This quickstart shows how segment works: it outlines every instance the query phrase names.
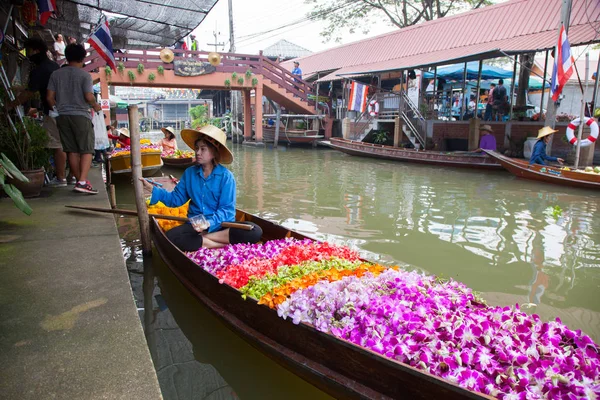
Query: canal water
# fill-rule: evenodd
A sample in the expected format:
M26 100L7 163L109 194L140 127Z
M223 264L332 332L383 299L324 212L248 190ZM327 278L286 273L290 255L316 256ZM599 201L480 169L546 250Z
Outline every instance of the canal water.
M523 309L549 320L558 317L572 328L582 330L600 343L600 196L594 192L520 180L505 172L478 172L377 160L350 156L325 148L255 148L230 143L236 161L230 167L237 179L237 207L316 238L350 246L361 251L365 258L389 264L399 264L431 274L460 281L477 291L492 305L522 305ZM165 398L215 398L327 398L324 394L281 368L233 334L193 299L155 255L151 267L143 271L134 219L119 218L123 247L134 289L153 355L164 356L157 366ZM122 207L133 206L131 184L117 187L117 200ZM180 175L183 171L163 168L165 174Z

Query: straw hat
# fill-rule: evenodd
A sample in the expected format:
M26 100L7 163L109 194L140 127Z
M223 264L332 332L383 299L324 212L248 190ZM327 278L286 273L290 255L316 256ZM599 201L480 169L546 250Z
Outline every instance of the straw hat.
M161 128L161 130L163 133L167 133L168 132L174 135L175 135L175 131L172 127L168 127L164 128L165 127Z
M216 146L219 150L221 162L223 164L229 164L233 162L233 155L226 145L226 134L220 129L212 125L206 125L198 130L188 129L183 129L181 132L181 136L183 140L191 149L195 150L195 142L199 139L205 139Z
M552 127L546 126L545 126L538 131L538 134L537 139L540 139L544 137L552 134L557 132L559 131L551 128Z
M165 48L160 51L160 55L159 56L161 60L165 63L169 63L173 62L174 58L174 54L172 50L167 48Z
M121 128L116 130L118 133L123 135L129 138L130 136L130 134L128 128Z
M493 133L493 131L491 127L492 126L485 124L487 125L484 125L480 126L479 130L482 131L486 131L492 133Z

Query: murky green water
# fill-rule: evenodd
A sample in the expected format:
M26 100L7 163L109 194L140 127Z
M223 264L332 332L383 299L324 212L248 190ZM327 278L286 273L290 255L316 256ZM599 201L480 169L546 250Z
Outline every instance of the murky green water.
M490 304L501 305L524 304L528 312L534 312L546 319L559 317L572 328L581 329L600 343L600 195L594 192L520 180L505 172L478 172L423 166L348 156L328 149L281 148L277 150L232 145L236 160L231 168L236 176L238 207L311 236L352 246L363 251L366 258L388 263L404 263L432 274L457 279L483 294ZM201 330L194 322L198 319L199 307L186 293L182 298L167 303L184 333L194 344L194 352L199 360L211 347L211 337L195 341ZM242 398L254 397L241 380L238 386L227 378L230 369L238 370L234 356L228 364L217 368ZM133 203L127 197L130 186L117 193L119 203ZM563 213L553 216L549 210L557 205ZM182 173L176 170L164 170L165 173Z

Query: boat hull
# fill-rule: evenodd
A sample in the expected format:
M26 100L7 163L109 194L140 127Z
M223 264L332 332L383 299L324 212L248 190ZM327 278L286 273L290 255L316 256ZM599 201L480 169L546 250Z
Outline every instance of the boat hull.
M507 157L495 152L486 151L490 157L497 159L501 166L516 176L520 178L543 182L588 189L600 190L600 175L576 172L572 171L565 171L561 169L550 166L535 165L529 165L528 161L511 158Z
M273 309L258 304L254 299L243 300L239 291L225 284L220 284L217 278L205 271L190 260L167 239L154 219L152 233L157 250L170 269L195 297L228 325L235 332L251 344L294 373L326 392L338 398L417 399L443 398L448 399L481 399L490 397L469 391L451 383L409 366L381 356L351 343L321 332L306 324L295 325L289 320L282 320ZM256 222L263 230L263 241L286 237L305 238L305 236L238 210L236 220Z
M316 141L324 138L324 135L312 134L317 132L315 131L308 131L307 134L301 133L293 133L287 132L283 129L280 129L279 138L279 143L302 144L311 144ZM273 143L275 136L275 130L268 128L263 128L263 142L269 143Z
M142 172L143 176L152 176L158 172L162 168L163 164L160 151L156 152L146 152L141 154L142 164ZM132 171L131 166L131 157L128 153L127 155L123 155L109 158L110 170L112 174L121 175L119 174L130 175Z
M405 149L388 146L359 142L345 139L335 138L330 138L329 147L347 154L374 158L418 163L453 167L483 169L496 170L502 170L501 164L492 158L487 156L474 153L458 154L430 151L417 151L413 149Z
M194 158L190 157L184 158L175 158L161 157L162 161L165 166L180 168L186 168L190 166L194 165L195 161Z

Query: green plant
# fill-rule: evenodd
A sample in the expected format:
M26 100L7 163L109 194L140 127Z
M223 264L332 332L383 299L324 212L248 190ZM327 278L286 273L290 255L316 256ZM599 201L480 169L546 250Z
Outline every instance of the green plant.
M2 115L2 120L0 124L0 152L4 153L14 164L20 171L33 170L49 166L50 152L46 147L48 140L48 136L45 129L33 119L26 117L24 119L25 128L22 123L16 124L15 129L9 124L6 115Z
M227 78L224 82L225 87L229 87L227 88L231 87L231 81L228 79Z
M557 205L555 205L555 206L547 208L544 213L549 216L553 217L556 221L560 216L562 216L563 211L561 207Z
M192 118L192 129L198 129L210 123L208 116L208 110L207 106L202 105L198 105L190 109L190 115Z
M23 175L13 163L7 158L5 154L1 153L0 164L0 185L6 194L10 197L17 208L27 215L31 215L32 211L31 207L28 204L23 197L21 192L14 185L7 183L6 178L10 178L25 182L29 182L29 179Z
M242 77L238 78L237 82L239 85L243 85L244 83L244 79L245 78Z
M106 66L104 70L105 74L107 77L111 77L112 73L112 69L108 66Z
M154 73L150 73L148 76L148 80L152 82L153 81L154 81L156 77Z
M388 138L387 137L387 132L383 131L374 131L373 136L373 142L377 144L382 144L386 142Z
M117 70L121 73L123 73L125 68L124 64L123 62L119 62L117 66Z
M128 75L129 79L131 82L135 81L135 75L132 71L128 71Z
M255 76L253 79L252 77L252 86L257 86L258 82L258 80Z
M141 63L140 62L137 66L137 71L140 75L141 74L143 73L145 68L143 64Z
M161 75L165 74L164 73L164 67L162 66L158 66L157 68L157 72Z
M231 76L232 80L234 80L234 81L238 78L238 74L235 72L233 72Z
M245 73L246 78L249 79L251 78L253 73L252 74L252 70L248 69Z

